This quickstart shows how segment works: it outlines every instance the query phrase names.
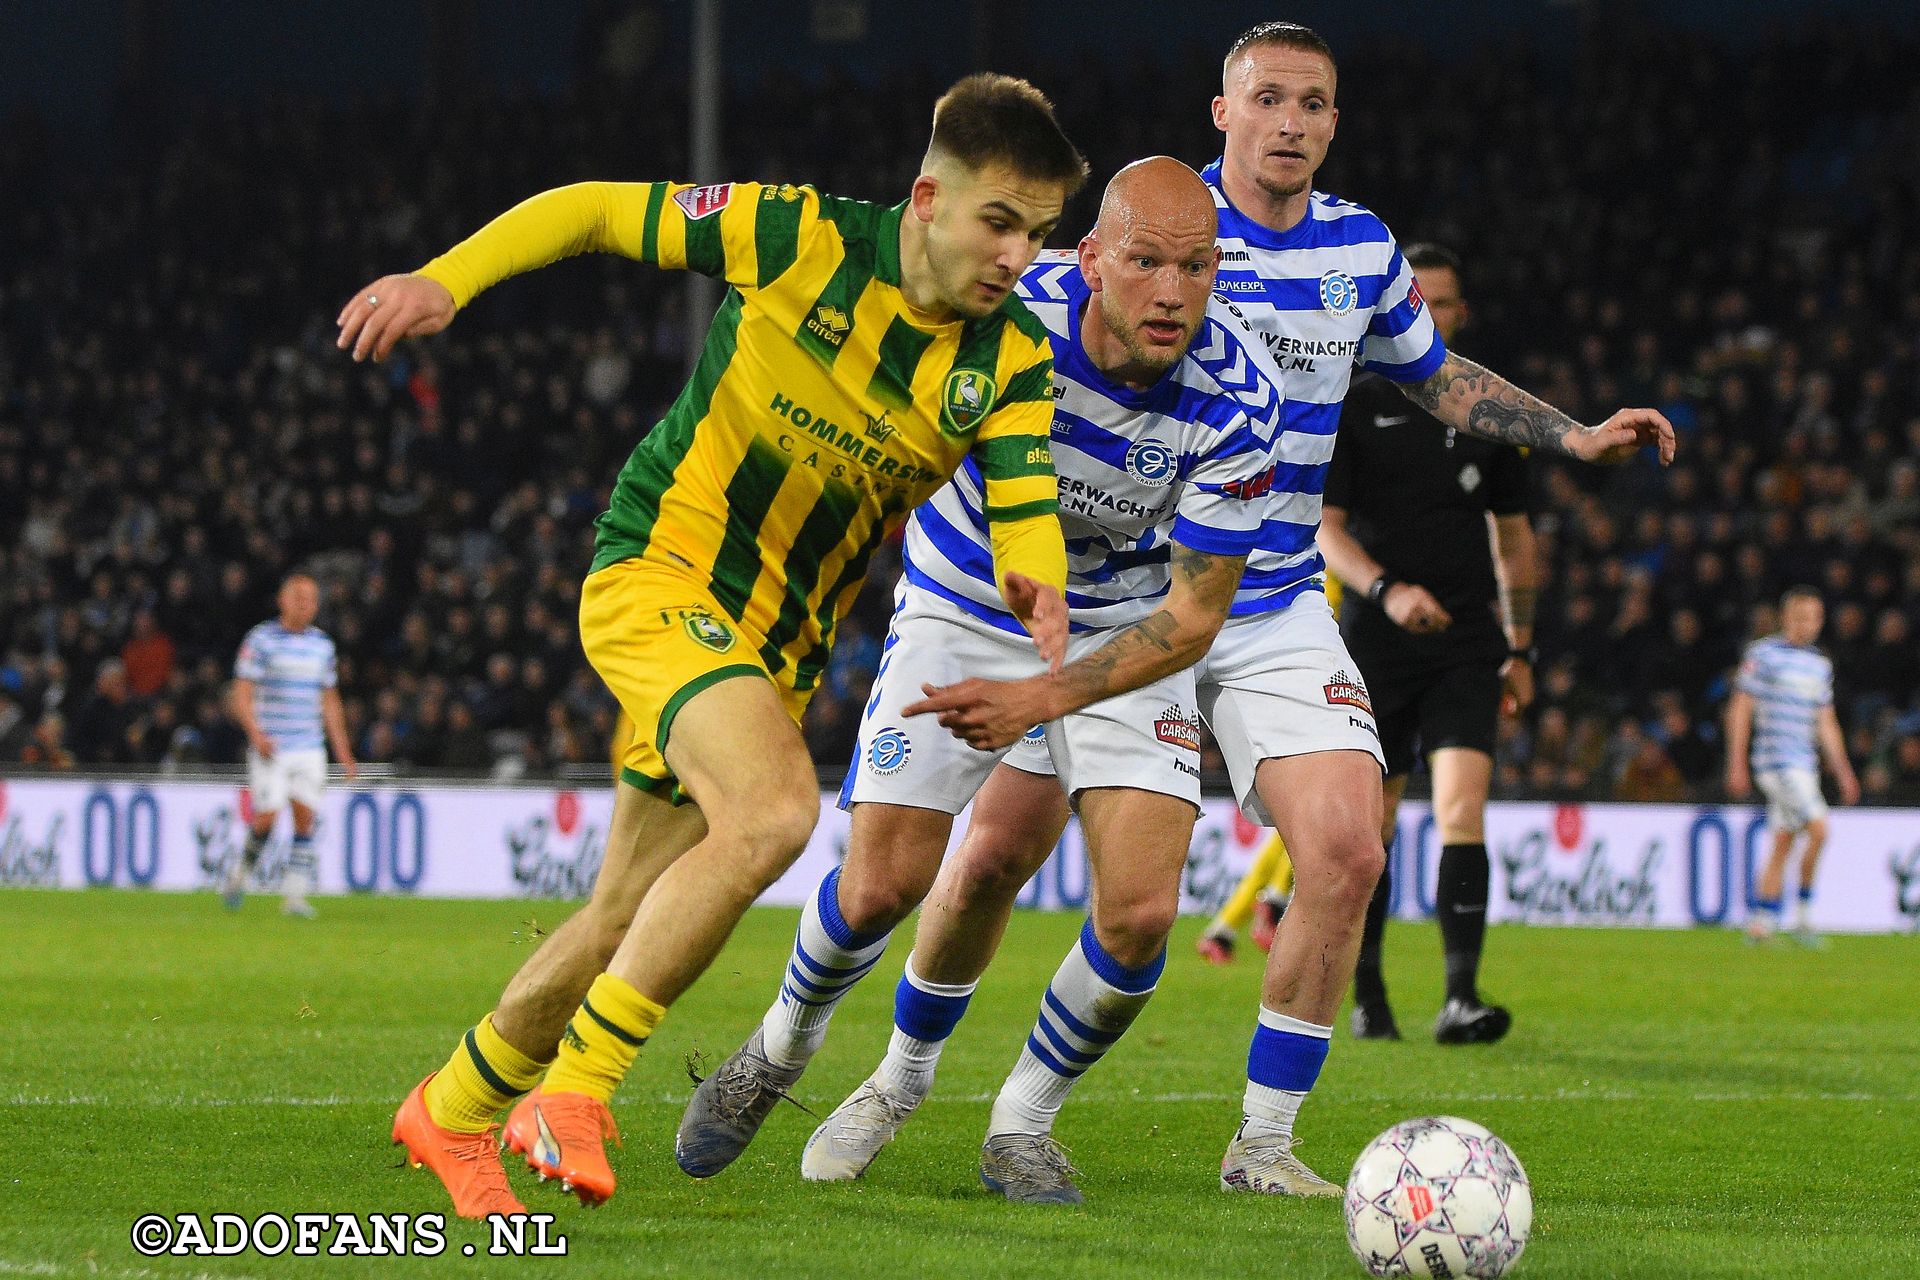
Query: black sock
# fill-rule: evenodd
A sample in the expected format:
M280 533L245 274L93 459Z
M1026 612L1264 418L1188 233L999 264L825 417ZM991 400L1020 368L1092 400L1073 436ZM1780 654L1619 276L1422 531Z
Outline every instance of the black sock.
M242 853L243 865L250 871L257 863L261 852L270 838L271 831L257 832L250 829Z
M1376 1011L1386 1010L1388 1003L1382 968L1382 950L1391 886L1391 870L1384 866L1367 909L1355 974L1354 995L1356 1006Z
M1477 1004L1477 974L1483 947L1489 891L1489 861L1485 843L1444 845L1438 869L1437 908L1444 949L1447 997Z

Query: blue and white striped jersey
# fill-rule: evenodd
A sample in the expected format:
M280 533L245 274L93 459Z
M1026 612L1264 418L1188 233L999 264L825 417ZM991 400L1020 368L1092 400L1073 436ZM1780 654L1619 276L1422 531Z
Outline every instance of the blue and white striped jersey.
M1278 374L1255 336L1215 297L1186 356L1147 391L1136 391L1108 380L1092 364L1080 344L1080 318L1090 294L1073 251L1044 252L1019 282L1019 296L1048 330L1054 361L1052 452L1069 563L1066 597L1072 630L1082 632L1132 623L1152 612L1169 587L1171 543L1215 555L1245 555L1260 536L1265 494L1275 466L1273 450L1284 401ZM904 563L908 582L1006 630L1022 630L997 593L978 467L970 456L952 480L915 511L906 528Z
M1819 712L1833 702L1833 673L1831 660L1814 647L1792 645L1778 634L1754 641L1745 650L1735 681L1737 689L1753 698L1755 705L1751 743L1751 768L1756 772L1818 768L1817 727Z
M1325 474L1333 449L1341 405L1356 365L1401 382L1420 382L1439 368L1447 352L1391 231L1371 210L1317 191L1312 193L1306 217L1288 230L1275 232L1234 209L1221 188L1219 160L1201 174L1214 192L1222 260L1215 288L1264 340L1284 379L1288 402L1275 485L1269 498L1261 545L1250 557L1233 612L1237 616L1281 609L1303 590L1316 589L1323 563L1315 545Z
M242 641L235 665L235 677L255 683L254 709L260 729L281 750L321 748L325 745L321 712L321 693L337 685L335 644L328 635L315 626L293 633L273 619L253 627Z

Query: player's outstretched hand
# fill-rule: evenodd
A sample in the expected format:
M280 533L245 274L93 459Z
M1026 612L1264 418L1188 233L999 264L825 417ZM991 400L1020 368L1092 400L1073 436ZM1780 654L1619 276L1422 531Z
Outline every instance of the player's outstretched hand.
M1008 572L1005 579L1006 601L1010 609L1028 630L1042 659L1047 662L1049 674L1058 674L1065 660L1068 634L1068 612L1061 593L1053 587L1016 572Z
M902 709L905 717L936 713L939 724L976 749L994 751L1011 745L1032 728L1048 718L1033 696L1032 681L997 681L973 678L946 687L923 684L924 699Z
M1610 465L1626 462L1643 447L1656 445L1661 466L1669 465L1675 456L1677 441L1672 425L1659 411L1647 408L1621 409L1598 426L1578 429L1569 433L1570 450L1574 456L1591 463Z
M397 342L405 338L426 336L440 332L452 322L456 311L452 294L440 283L416 274L386 275L359 290L346 304L335 321L340 331L336 345L341 349L350 351L355 362L363 361L370 355L377 363L385 360Z

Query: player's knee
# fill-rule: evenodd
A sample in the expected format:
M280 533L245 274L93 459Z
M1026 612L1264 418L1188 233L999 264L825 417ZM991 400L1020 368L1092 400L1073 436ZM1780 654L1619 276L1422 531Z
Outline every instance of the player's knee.
M1805 836L1810 848L1816 847L1824 843L1827 837L1828 827L1827 821L1823 818L1815 818L1808 821L1804 829Z
M1138 968L1151 962L1163 949L1177 916L1178 902L1173 899L1144 899L1122 903L1096 912L1095 933L1101 945L1114 959L1127 968Z
M906 918L925 897L931 886L931 878L910 874L905 868L892 868L883 873L868 872L851 877L844 869L839 882L839 905L842 916L850 928L859 933L873 933L889 930Z
M1378 834L1361 826L1332 833L1324 846L1332 891L1343 904L1364 911L1385 866L1384 848Z
M1052 852L1052 844L1040 844L1030 832L982 824L975 820L956 855L952 871L963 903L1015 897Z
M963 909L987 902L1015 898L1031 877L1032 869L1017 857L1009 857L1000 851L982 849L956 861L950 873L951 880L956 890L957 905Z
M805 847L817 822L820 803L816 784L803 787L792 785L777 786L731 813L719 824L764 880L770 883L786 870Z

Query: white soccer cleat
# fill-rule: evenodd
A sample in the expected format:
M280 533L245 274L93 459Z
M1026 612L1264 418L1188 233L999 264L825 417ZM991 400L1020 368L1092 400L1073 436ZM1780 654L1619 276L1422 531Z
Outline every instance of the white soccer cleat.
M1296 1140L1291 1134L1263 1134L1249 1137L1246 1133L1247 1121L1243 1122L1223 1156L1220 1182L1223 1190L1306 1197L1342 1197L1343 1189L1318 1176L1292 1153Z
M801 1165L802 1177L811 1181L845 1181L859 1178L917 1107L919 1100L888 1088L869 1078L827 1117L810 1138L804 1150Z
M283 914L292 917L307 919L316 918L317 911L304 896L289 896L284 901L282 907Z

